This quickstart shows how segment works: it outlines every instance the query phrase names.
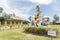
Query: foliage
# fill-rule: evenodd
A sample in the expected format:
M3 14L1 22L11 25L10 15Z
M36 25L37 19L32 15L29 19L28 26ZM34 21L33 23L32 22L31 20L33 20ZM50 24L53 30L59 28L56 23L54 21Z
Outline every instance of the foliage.
M23 20L22 21L23 24L28 24L30 22Z
M0 17L0 21L4 21L4 17Z
M47 30L45 28L35 27L27 27L27 29L26 27L24 31L28 33L32 33L42 35L47 35Z
M7 13L6 14L4 11L3 16L6 21L8 16Z
M55 14L54 16L54 20L57 21L59 21L59 16Z
M47 17L47 21L50 21L49 17Z
M0 8L0 13L2 13L3 12L3 8L1 6Z

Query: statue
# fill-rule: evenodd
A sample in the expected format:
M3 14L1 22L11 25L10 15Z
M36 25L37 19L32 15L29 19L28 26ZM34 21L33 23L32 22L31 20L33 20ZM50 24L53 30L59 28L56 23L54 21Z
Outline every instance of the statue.
M45 26L46 26L46 23L43 21L45 21L44 16L41 15L43 14L41 14L39 6L37 6L36 9L36 11L34 15L29 17L29 19L31 23L31 25L33 25L37 27L40 25Z
M36 8L36 12L34 16L35 16L33 19L34 25L37 26L39 26L36 24L40 21L41 21L42 18L41 17L40 9L38 5Z

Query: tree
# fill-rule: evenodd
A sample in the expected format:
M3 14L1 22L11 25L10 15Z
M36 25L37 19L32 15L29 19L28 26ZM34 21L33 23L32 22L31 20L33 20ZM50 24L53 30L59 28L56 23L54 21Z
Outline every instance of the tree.
M54 16L54 21L56 21L54 22L59 21L59 17L56 13Z
M5 12L4 11L3 16L5 20L8 19L8 14Z
M0 13L2 13L3 12L3 8L1 6L0 8Z
M50 20L48 16L47 19L48 22Z
M13 16L15 16L15 13L13 11Z

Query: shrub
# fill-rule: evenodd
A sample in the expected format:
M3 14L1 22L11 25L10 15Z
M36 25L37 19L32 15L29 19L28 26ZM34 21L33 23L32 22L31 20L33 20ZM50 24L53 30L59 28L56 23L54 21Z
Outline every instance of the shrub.
M43 28L41 28L39 29L38 27L37 32L38 34L45 35L47 34L47 30Z
M47 30L45 28L35 27L28 27L26 28L25 28L24 32L25 30L25 32L37 34L42 35L47 35Z
M34 27L26 27L25 30L26 31L24 32L35 33L37 29Z

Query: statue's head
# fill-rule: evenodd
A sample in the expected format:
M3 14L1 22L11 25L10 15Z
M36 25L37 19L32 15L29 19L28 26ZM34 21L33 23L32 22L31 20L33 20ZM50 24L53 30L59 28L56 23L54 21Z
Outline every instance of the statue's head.
M39 11L40 9L38 5L37 4L36 11Z

